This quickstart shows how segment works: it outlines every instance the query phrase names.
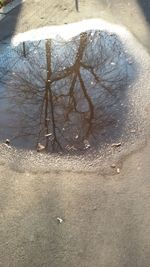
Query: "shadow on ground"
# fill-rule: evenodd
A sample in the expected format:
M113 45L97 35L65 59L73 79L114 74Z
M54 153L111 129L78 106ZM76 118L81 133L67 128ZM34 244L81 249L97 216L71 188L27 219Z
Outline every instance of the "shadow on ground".
M148 23L150 24L150 1L144 0L139 0L137 1L144 15L147 22Z
M8 13L7 14L4 19L0 21L0 42L1 42L8 38L11 38L15 32L16 27L20 12L21 12L22 3L19 5L11 11Z

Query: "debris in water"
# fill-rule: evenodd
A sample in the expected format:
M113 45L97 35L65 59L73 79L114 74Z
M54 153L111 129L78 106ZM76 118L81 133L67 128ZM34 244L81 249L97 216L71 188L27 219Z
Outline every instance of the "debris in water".
M117 143L114 143L110 146L113 147L120 147L121 146L121 142Z
M128 61L129 66L130 65L133 64L132 58L129 58Z
M129 131L132 133L136 133L136 130L132 129L134 130Z
M75 139L78 139L79 137L78 133L75 137Z
M8 139L6 139L5 144L10 145L10 140Z
M115 66L117 64L115 62L111 62L111 65Z
M84 140L85 149L86 149L90 148L90 144L88 140Z
M10 144L10 140L8 139L7 138L4 144L6 147L10 149L11 148Z
M73 151L77 150L74 146L70 146L68 145L67 144L66 149L70 151L73 150L71 151L75 150Z
M45 138L46 137L52 136L52 133L47 133L49 134L45 134Z
M40 152L45 150L45 146L39 143L38 142L37 148L37 152Z

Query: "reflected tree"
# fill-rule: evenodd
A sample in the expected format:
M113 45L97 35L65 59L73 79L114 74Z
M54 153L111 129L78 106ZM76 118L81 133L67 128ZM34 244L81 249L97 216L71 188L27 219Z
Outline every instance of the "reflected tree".
M87 31L67 42L60 40L47 40L33 43L29 42L21 44L13 50L14 56L19 61L10 67L3 66L0 71L3 75L1 82L7 87L7 96L11 101L9 108L17 114L18 126L19 131L14 138L20 138L27 136L31 136L31 141L37 146L40 142L44 146L46 150L51 152L66 151L82 151L87 148L98 143L102 130L116 125L121 114L122 106L122 100L124 96L126 87L131 79L133 71L131 60L124 50L121 43L116 35L98 31Z

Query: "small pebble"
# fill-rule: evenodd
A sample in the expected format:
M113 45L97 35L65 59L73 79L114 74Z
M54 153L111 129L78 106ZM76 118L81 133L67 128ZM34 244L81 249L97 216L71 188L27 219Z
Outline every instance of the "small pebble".
M62 219L58 217L57 216L57 221L61 224L63 221L63 219Z
M117 168L117 174L121 173L120 172L120 168Z
M111 168L116 168L116 165L115 164L111 164Z

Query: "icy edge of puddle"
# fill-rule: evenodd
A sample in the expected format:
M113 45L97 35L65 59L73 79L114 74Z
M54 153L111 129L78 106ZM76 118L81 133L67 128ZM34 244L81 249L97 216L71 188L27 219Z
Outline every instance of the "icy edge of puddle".
M72 23L65 25L46 26L41 28L34 29L26 32L17 34L17 35L12 38L12 43L13 45L17 45L21 42L26 41L33 41L44 40L49 38L54 39L61 38L65 40L68 40L75 36L81 34L79 33L84 32L90 30L104 30L110 33L115 33L119 35L124 37L131 36L131 33L123 26L118 25L107 22L101 19L87 19L89 20L85 20L78 22Z
M149 55L147 51L144 47L133 35L125 26L116 24L109 22L106 21L102 19L86 19L88 20L84 20L77 22L71 23L63 25L57 25L47 26L35 29L22 33L20 33L14 36L11 40L11 45L16 46L23 42L28 41L36 41L48 39L52 39L65 41L69 40L83 32L85 32L91 30L98 30L108 32L108 34L116 34L120 39L122 43L125 47L125 49L129 50L128 52L132 53L133 55L134 56L138 54L137 61L140 65L143 56L145 61L145 57L149 57Z

